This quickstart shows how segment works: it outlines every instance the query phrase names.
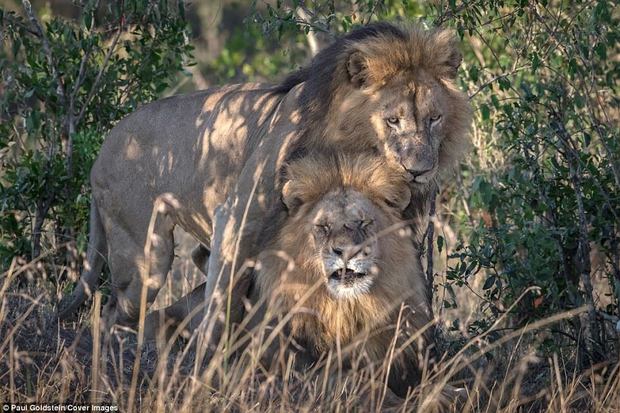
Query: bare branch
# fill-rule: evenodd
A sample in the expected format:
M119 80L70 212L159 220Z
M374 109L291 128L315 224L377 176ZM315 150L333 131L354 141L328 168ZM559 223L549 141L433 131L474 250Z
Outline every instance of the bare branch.
M369 13L366 20L362 23L365 24L369 24L371 21L373 16L375 15L377 6L379 2L374 2L372 6L372 8Z
M567 161L569 162L570 173L577 204L578 222L578 230L577 263L581 281L584 289L584 300L587 307L587 319L584 332L586 340L586 345L591 353L590 357L597 358L599 349L599 329L596 316L597 312L594 303L591 275L590 249L588 233L586 212L583 199L584 197L582 188L581 177L582 172L579 158L579 154L570 135L566 129L560 113L552 109L552 123L556 130L559 138L565 148Z
M87 108L95 94L99 85L101 78L107 67L110 59L115 49L119 39L122 33L122 26L119 26L118 30L111 44L105 57L102 65L91 88L87 97L78 115L75 119L75 123L78 124L80 123L85 113Z
M468 3L464 3L453 9L449 6L444 9L437 17L433 22L433 26L438 27L440 26L445 22L451 19L457 15L468 7Z
M190 71L192 75L192 80L195 86L196 86L196 90L204 90L208 88L209 87L209 83L207 79L203 76L200 70L197 65L193 65L185 68Z
M484 83L473 93L468 97L470 101L471 100L478 94L482 91L487 87L500 79L508 77L525 68L525 66L514 70L507 73L505 73L496 76Z
M69 105L70 109L73 109L75 98L78 92L80 87L84 80L85 74L86 64L91 55L91 51L89 48L85 53L81 61L77 77L71 94L69 98Z
M434 248L434 229L436 218L436 197L439 189L436 187L432 189L429 201L430 205L428 225L426 232L427 238L427 266L426 273L427 291L429 291L430 303L432 305L433 286L434 276L433 258Z
M320 49L320 43L318 39L314 30L310 29L306 35L312 56L316 55ZM296 13L300 19L310 25L312 21L312 17L308 9L301 6L296 9Z

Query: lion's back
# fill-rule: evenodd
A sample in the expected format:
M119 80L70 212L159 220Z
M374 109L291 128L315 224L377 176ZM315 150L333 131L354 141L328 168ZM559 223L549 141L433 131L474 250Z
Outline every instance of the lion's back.
M91 181L95 195L98 190L120 194L137 193L143 198L146 191L153 195L164 192L187 193L193 192L199 184L198 180L205 179L204 184L215 183L225 187L229 185L223 177L237 174L253 145L252 140L257 139L256 132L279 97L270 94L268 87L260 84L242 84L209 89L189 94L173 96L144 105L123 119L110 131L103 144L99 155L91 171Z

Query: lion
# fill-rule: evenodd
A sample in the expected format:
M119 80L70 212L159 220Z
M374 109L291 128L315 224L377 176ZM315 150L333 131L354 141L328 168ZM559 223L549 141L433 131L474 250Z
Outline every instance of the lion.
M111 275L111 296L106 305L107 321L135 327L143 308L151 304L167 276L174 254L173 228L178 225L211 251L206 266L205 302L209 303L207 314L221 309L225 296L233 318L240 316L250 283L246 263L263 249L265 225L279 226L285 207L281 201L284 165L315 150L333 150L352 154L367 153L400 167L414 196L404 212L418 230L424 223L438 172L451 169L467 145L471 113L467 97L453 84L461 59L455 38L447 30L398 27L388 23L377 23L362 27L342 36L317 54L307 66L293 73L278 85L251 84L231 85L163 99L144 106L120 121L110 132L91 171L92 198L89 241L84 270L74 291L58 304L61 319L73 313L96 287L106 257ZM212 342L219 340L221 329L210 334ZM234 280L234 294L224 294Z
M410 186L399 168L391 167L384 159L365 154L353 156L343 155L312 154L292 162L286 169L282 198L288 212L285 222L275 230L272 239L258 256L259 264L253 274L250 302L261 306L246 326L249 335L266 322L276 324L286 317L290 317L282 341L298 343L294 348L281 349L275 343L262 357L267 366L278 359L282 350L300 352L298 368L305 370L303 364L317 362L326 352L360 343L371 362L381 364L388 356L397 324L401 324L397 348L410 341L395 359L389 380L390 389L401 397L420 381L419 353L432 345L431 326L433 319L420 257L416 248L409 240L409 223L401 217L411 198ZM156 330L158 320L190 318L188 297L165 309L148 314L147 321L151 331ZM179 325L168 325L166 340ZM188 322L196 328L197 319ZM197 293L196 302L203 298Z
M417 364L421 352L432 345L431 326L433 319L426 283L419 254L414 244L408 241L409 223L402 218L402 213L409 204L411 197L409 186L400 169L388 166L385 160L367 155L353 157L309 156L292 163L287 170L287 181L283 188L283 201L289 212L287 219L265 250L259 256L260 268L256 273L251 297L253 302L267 302L266 312L276 315L276 322L292 313L285 334L287 340L303 344L303 359L317 360L326 352L361 342L371 362L382 363L388 356L400 314L400 330L396 348L408 340L413 340L396 358L389 379L390 389L403 398L409 388L419 384L422 370ZM419 340L412 339L418 333Z

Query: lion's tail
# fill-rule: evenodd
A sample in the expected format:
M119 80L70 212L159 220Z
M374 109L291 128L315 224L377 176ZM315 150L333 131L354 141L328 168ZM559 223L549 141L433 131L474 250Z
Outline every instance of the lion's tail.
M84 270L72 293L62 299L58 305L58 318L65 319L70 317L81 305L87 298L93 294L99 283L99 277L105 261L104 257L107 255L107 245L103 226L99 212L94 199L93 198L90 211L90 220L89 241L87 251L86 259L84 263Z

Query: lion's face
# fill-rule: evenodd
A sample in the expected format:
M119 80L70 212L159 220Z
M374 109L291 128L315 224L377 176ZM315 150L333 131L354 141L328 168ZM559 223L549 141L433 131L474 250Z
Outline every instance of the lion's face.
M320 260L325 283L330 294L339 299L354 298L358 295L368 293L378 272L377 264L379 259L380 251L377 240L377 230L384 220L379 210L367 197L352 189L339 189L328 194L316 205L308 215L311 238L315 259Z
M382 257L383 247L405 223L402 219L402 212L411 201L411 191L399 168L371 155L349 157L342 155L313 154L295 161L287 167L288 181L283 185L282 200L288 210L289 218L280 235L277 246L295 259L305 275L306 281L310 286L319 281L324 282L328 293L336 299L352 299L370 292L372 287L384 273L386 260Z
M438 169L440 145L445 135L444 128L445 107L447 98L444 91L437 82L429 78L424 81L399 82L395 80L393 84L380 89L377 93L378 98L375 107L371 109L369 118L382 146L382 152L389 158L399 163L406 171L409 180L421 184L426 184L434 177Z
M319 138L344 151L373 152L398 165L413 186L426 186L436 175L438 171L448 169L462 153L467 143L470 119L470 106L467 98L454 84L461 58L456 39L446 30L425 31L421 30L401 31L395 30L360 38L353 36L344 43L344 50L339 52L336 66L326 66L327 58L336 55L328 48L323 59L319 56L312 70L321 73L320 79L331 77L332 95L323 94L315 100L308 99L307 111L320 107L326 101L330 102L325 111L316 110L315 116L326 123L330 135L320 134Z
M441 144L446 135L445 125L450 122L449 97L444 87L436 80L420 70L415 79L398 76L382 87L371 87L353 92L343 102L342 109L343 117L341 130L347 134L356 130L367 129L371 131L368 135L374 137L376 150L390 160L400 165L406 172L406 178L414 184L426 184L438 173ZM350 115L356 113L355 117Z

